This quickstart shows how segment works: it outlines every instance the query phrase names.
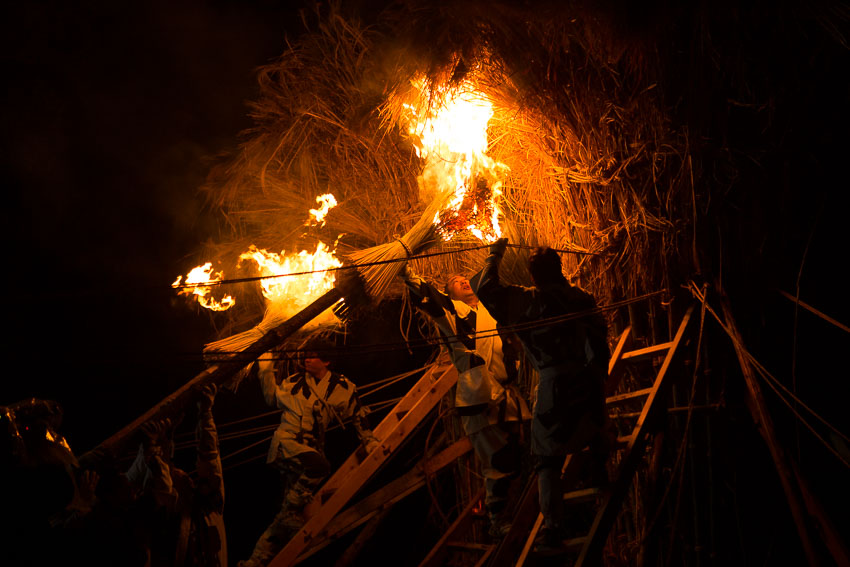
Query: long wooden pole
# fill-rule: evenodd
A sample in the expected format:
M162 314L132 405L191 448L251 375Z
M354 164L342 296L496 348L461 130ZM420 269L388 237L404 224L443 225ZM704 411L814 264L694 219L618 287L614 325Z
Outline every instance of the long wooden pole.
M733 317L728 300L724 295L721 302L726 327L731 336L747 388L747 402L754 421L769 450L786 496L809 566L818 566L819 562L807 525L805 513L798 493L795 489L794 476L784 452L776 436L775 429L759 384L756 378L751 365L743 349L743 340Z
M195 392L204 385L214 383L220 386L248 364L254 361L267 351L281 343L313 319L345 297L353 296L359 289L360 283L357 275L353 271L338 280L336 286L280 325L269 331L247 348L212 366L197 375L143 414L82 457L95 456L99 453L114 455L130 441L141 425L151 420L167 417L180 412L193 397Z

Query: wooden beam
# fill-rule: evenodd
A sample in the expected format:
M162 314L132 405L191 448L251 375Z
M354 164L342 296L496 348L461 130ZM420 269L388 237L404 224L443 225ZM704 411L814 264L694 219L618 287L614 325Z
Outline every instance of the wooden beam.
M810 566L818 566L819 562L811 539L800 499L793 482L793 475L783 449L776 436L775 429L760 387L744 348L743 339L737 327L727 297L721 297L721 305L724 316L726 330L732 341L746 385L748 406L757 429L767 445L779 477L806 556Z
M334 567L347 567L355 562L358 556L367 543L375 534L383 521L387 516L391 510L391 505L385 508L380 510L372 516L368 523L357 536L355 540L335 562Z
M630 400L635 398L648 396L653 390L653 387L643 389L618 395L613 396L606 398L606 404L611 405Z
M324 537L313 541L310 547L298 557L298 562L303 561L340 537L361 525L383 510L390 507L423 486L428 477L436 474L470 451L472 446L465 435L432 458L422 460L416 467L340 513L330 522L324 531Z
M609 361L608 376L605 383L605 395L610 396L615 392L624 373L623 371L624 365L622 359L622 354L627 346L631 343L631 328L629 325L623 332L619 338Z
M337 285L280 325L266 333L253 344L241 352L234 354L203 371L126 426L80 458L85 459L89 456L105 455L113 457L133 439L138 429L145 423L152 420L175 416L183 411L186 405L191 402L200 388L209 383L221 385L234 376L237 372L269 350L280 344L306 324L350 293L355 293L358 283L354 276L339 279Z

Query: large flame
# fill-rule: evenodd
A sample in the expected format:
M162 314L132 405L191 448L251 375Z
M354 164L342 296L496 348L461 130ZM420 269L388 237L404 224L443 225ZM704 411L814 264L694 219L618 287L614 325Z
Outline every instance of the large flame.
M229 295L225 295L220 301L211 296L212 287L223 278L222 273L213 271L211 261L205 264L194 268L186 275L185 282L182 276L178 276L172 287L178 288L178 294L194 296L200 305L208 309L216 311L224 311L235 305L235 299Z
M244 260L253 260L257 265L262 276L281 276L266 278L261 281L262 291L265 298L291 314L295 314L316 299L334 287L335 277L333 269L342 266L342 262L334 256L334 251L320 241L313 253L303 250L297 253L286 255L284 250L279 254L251 245L248 251L240 254L240 263ZM304 272L314 272L306 274L291 276L286 275Z
M334 256L335 251L320 241L313 253L305 250L287 255L284 250L279 254L258 248L253 244L239 256L237 267L245 260L256 262L261 277L262 293L269 303L268 307L283 316L292 316L334 287L335 276L333 271L328 271L342 266L342 262ZM172 286L178 289L178 293L195 297L203 307L217 311L223 311L235 305L235 299L229 294L219 301L210 296L212 288L224 278L223 273L213 271L211 262L193 269L185 278L179 276ZM326 213L338 203L332 194L324 194L316 198L319 208L310 210L310 217L304 224L309 225L320 224L324 226ZM335 315L329 310L313 320L313 324L332 320ZM289 276L298 273L302 275Z
M432 100L429 110L422 117L412 105L407 107L413 117L409 125L409 132L414 138L417 155L425 161L421 182L426 192L434 193L436 197L448 196L448 205L433 219L438 231L446 241L465 231L486 242L493 242L501 236L499 201L502 183L499 177L508 167L485 155L488 148L487 126L494 113L491 101L470 83L466 82L453 90L443 89L430 94L421 82L417 85L424 100Z

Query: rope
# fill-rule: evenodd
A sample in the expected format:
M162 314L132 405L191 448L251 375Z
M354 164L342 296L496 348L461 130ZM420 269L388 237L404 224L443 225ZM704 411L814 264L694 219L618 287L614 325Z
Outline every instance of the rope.
M552 326L557 324L587 316L617 309L630 304L639 302L654 296L665 293L669 290L660 290L593 309L501 327L504 331L517 332ZM426 338L398 342L376 343L369 345L363 345L354 349L348 348L326 350L322 353L336 357L349 356L356 354L372 354L423 346L442 344L447 340L456 340L463 337L459 335L449 335L440 337ZM259 360L297 360L303 357L304 350L296 348L278 350L279 354L269 357L262 358ZM491 329L472 334L479 338L487 338L499 335L499 329ZM224 356L237 352L222 351L216 354Z
M696 287L692 281L688 287L695 298L704 304L707 311L711 314L733 342L739 347L741 351L762 377L767 385L798 419L814 436L831 453L850 469L850 463L822 437L782 394L781 390L837 435L846 440L850 441L847 436L832 425L792 393L773 376L766 369L735 337L718 315L708 304L704 295Z
M486 244L473 247L414 255L406 244L401 239L395 238L403 246L407 254L407 258L395 258L355 264L350 264L338 267L307 271L251 277L227 279L171 286L175 289L191 289L199 287L209 287L251 282L277 278L307 275L363 268L371 266L415 260L444 255L450 255L489 248L490 244ZM587 251L556 249L552 248L555 252L585 255L598 255L600 254ZM519 249L535 249L535 246L515 244L508 244L508 247Z
M378 381L365 385L358 389L358 395L361 399L366 396L372 395L377 392L394 384L418 373L426 369L428 366L406 372Z
M407 258L410 259L412 255L413 257L413 253L411 250L402 238L395 238L395 240L401 244L405 251L407 255Z
M297 272L282 274L218 280L218 281L199 282L191 284L184 284L173 286L173 289L182 289L189 288L218 286L264 280L285 277L306 275L347 270L358 269L373 266L426 258L438 256L478 250L489 247L489 244L474 247L415 255L409 256L405 258L394 258L356 264L349 264L337 267L317 270Z
M794 296L782 290L778 289L776 291L780 294L796 304L835 326L844 331L850 333L850 327L821 312Z

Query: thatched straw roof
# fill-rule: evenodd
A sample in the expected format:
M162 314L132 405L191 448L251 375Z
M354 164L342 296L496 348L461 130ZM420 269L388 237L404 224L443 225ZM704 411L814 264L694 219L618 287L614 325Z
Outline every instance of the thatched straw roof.
M329 243L342 233L339 250L344 253L388 242L411 228L424 211L417 178L423 168L400 120L413 78L425 77L433 84L449 84L472 78L494 103L496 111L490 130L490 156L510 167L505 182L505 231L513 243L585 250L591 255L566 255L566 272L606 304L666 288L674 297L689 280L705 281L729 293L752 352L783 362L787 349L776 348L762 309L769 289L798 285L819 213L835 207L832 168L843 156L841 129L831 122L846 99L847 74L836 70L837 88L824 88L835 69L847 69L840 6L791 4L762 11L718 3L704 6L589 2L398 2L377 13L332 5L305 15L306 30L279 59L259 69L261 92L253 107L254 126L231 161L211 176L206 190L211 206L222 210L223 234L203 255L231 262L251 244L273 250L301 248L320 237ZM444 256L415 264L416 270L440 281L449 273L477 269L484 252ZM327 191L341 201L321 231L303 228L305 212ZM526 283L521 253L509 256L508 277ZM262 308L257 301L241 315L257 320Z
M473 3L392 9L368 25L336 8L307 17L311 27L278 60L260 69L261 95L252 108L256 125L248 134L235 160L213 178L208 188L210 201L224 212L229 233L208 251L219 258L233 257L252 243L271 250L294 249L305 232L303 218L319 193L334 192L341 204L330 213L321 235L327 241L342 233L340 252L385 243L410 228L426 206L419 198L417 180L422 168L399 118L413 78L424 76L434 83L456 82L471 76L497 109L490 130L490 156L511 168L505 183L506 233L514 243L586 250L597 255L569 255L567 272L607 302L669 286L668 273L690 273L694 267L692 217L701 205L695 197L687 131L672 127L667 100L652 71L658 67L637 39L598 40L603 24L574 17L582 11L552 4L534 11L505 4ZM466 254L416 266L428 276L475 268L482 256Z

